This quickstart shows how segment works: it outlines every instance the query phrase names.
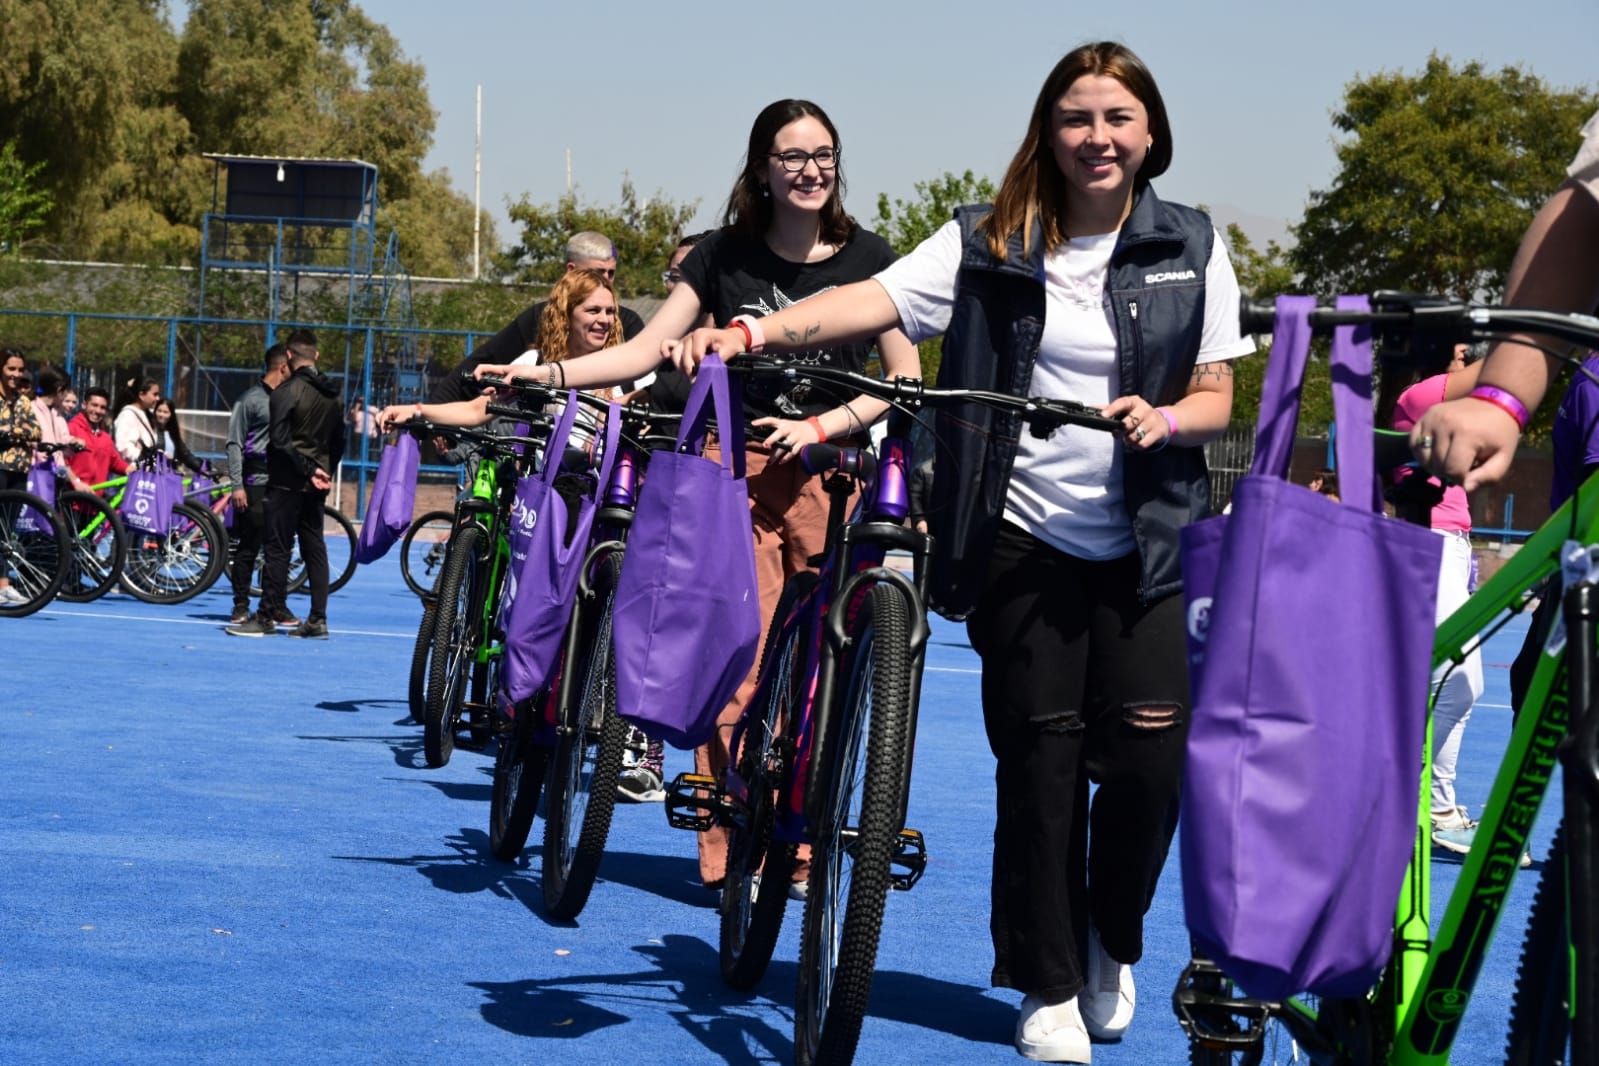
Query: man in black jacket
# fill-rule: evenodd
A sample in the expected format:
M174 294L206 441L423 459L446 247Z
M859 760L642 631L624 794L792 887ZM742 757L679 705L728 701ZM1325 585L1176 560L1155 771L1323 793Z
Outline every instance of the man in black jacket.
M311 590L311 608L304 621L287 631L291 637L327 639L326 613L329 579L322 509L332 484L331 472L345 452L344 407L338 388L315 368L319 355L314 334L307 330L295 330L288 338L290 377L270 394L270 430L267 454L265 569L260 607L254 617L225 631L234 636L259 637L275 633L278 619L286 616L287 573L291 547L297 535Z

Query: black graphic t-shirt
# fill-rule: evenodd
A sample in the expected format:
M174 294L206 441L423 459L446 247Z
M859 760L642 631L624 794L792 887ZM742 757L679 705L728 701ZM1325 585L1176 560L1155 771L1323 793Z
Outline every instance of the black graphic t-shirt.
M698 243L680 266L685 281L700 298L702 309L710 312L721 327L742 313L761 318L830 289L870 278L896 259L885 239L861 228L831 257L814 263L793 263L774 254L763 241L751 241L724 228ZM818 392L807 385L771 380L744 379L743 386L746 417L806 418L830 409L849 396ZM873 344L855 343L773 355L777 358L810 364L822 363L862 373Z

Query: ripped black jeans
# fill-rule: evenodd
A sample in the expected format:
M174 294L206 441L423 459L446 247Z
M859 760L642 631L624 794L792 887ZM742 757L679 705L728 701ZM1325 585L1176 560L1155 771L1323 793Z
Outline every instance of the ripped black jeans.
M991 931L996 952L992 982L1061 1003L1081 990L1090 920L1111 957L1128 964L1143 954L1142 928L1176 825L1189 707L1181 594L1146 607L1137 601L1137 554L1102 563L1073 558L1007 523L999 535L980 600L967 626L981 659L985 728L996 759L997 807L991 897ZM1098 784L1090 810L1089 782Z

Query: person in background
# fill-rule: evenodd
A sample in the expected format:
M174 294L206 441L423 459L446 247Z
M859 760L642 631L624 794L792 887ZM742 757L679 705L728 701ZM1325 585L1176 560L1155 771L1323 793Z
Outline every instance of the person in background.
M1474 649L1461 664L1446 663L1433 672L1433 751L1431 793L1432 840L1437 846L1459 855L1470 852L1477 823L1456 799L1455 780L1461 742L1475 702L1482 697L1484 682L1481 653ZM1470 591L1472 561L1470 508L1465 490L1428 479L1441 497L1430 509L1429 526L1445 539L1437 596L1436 619L1440 623L1467 601ZM1469 345L1457 344L1447 372L1422 379L1399 393L1392 422L1394 430L1409 431L1433 405L1468 395L1477 382L1482 362L1469 359ZM1404 469L1397 489L1402 492L1411 471Z
M150 412L153 426L157 435L157 450L191 472L202 473L207 467L190 449L184 440L176 409L169 399L161 398Z
M942 614L966 618L972 644L982 659L982 714L996 762L997 804L992 888L993 984L1024 993L1013 1037L1018 1053L1035 1060L1088 1063L1091 1038L1117 1039L1131 1022L1136 1002L1132 966L1144 954L1143 925L1176 825L1190 703L1177 538L1181 527L1211 513L1203 444L1225 432L1233 401L1232 360L1254 351L1237 320L1238 286L1223 243L1208 215L1158 198L1150 184L1173 159L1172 133L1160 93L1145 63L1119 42L1100 42L1073 49L1049 73L1036 99L1027 131L992 204L959 208L955 219L871 281L848 285L734 330L700 331L689 339L685 357L826 343L901 326L913 341L944 335L939 384L1088 401L1126 428L1119 436L1068 425L1041 441L1009 420L980 425L942 414L929 522L934 541L929 594Z
M840 285L869 277L894 259L887 242L859 226L844 210L840 142L836 126L817 103L785 98L763 108L749 130L746 153L724 211L723 226L699 242L680 263L681 280L638 337L617 348L566 367L566 382L575 388L620 381L651 371L681 348L680 338L710 315L715 321L744 320L812 299ZM885 412L887 403L861 395L842 401L802 384L771 381L744 383L744 415L758 430L746 440L746 467L764 636L784 582L824 549L829 502L821 483L788 460L799 446L831 438L863 444L866 427ZM920 377L919 355L896 326L886 326L851 343L814 345L790 358L864 371L874 337L888 376ZM728 765L730 735L756 685L754 669L719 716L717 733L695 753L696 772L717 775ZM725 875L729 834L723 827L698 834L700 877L707 888L721 888ZM555 374L542 368L482 365L476 371L553 381ZM809 871L809 849L801 849L789 893L803 898Z
M41 439L41 429L33 406L25 358L22 351L0 347L0 490L25 490L36 443ZM0 606L26 602L27 598L11 586L10 576L4 566L0 564ZM0 512L0 522L9 525L17 520L17 514Z
M161 397L160 385L152 378L135 378L125 382L125 397L115 417L113 432L117 448L122 457L130 464L139 462L149 450L158 448L159 438L153 423L151 412Z
M266 350L261 378L242 394L231 410L226 444L228 477L232 487L234 551L229 576L234 600L229 624L242 625L249 621L251 580L264 540L266 525L265 501L268 475L267 451L271 424L269 394L289 378L289 350L286 344L276 344ZM286 608L273 619L275 625L297 624Z
M74 388L69 384L63 388L59 404L62 414L70 420L78 411L80 407L80 399Z
M78 491L87 491L90 485L75 474L70 463L71 457L86 446L71 431L68 419L61 408L62 397L67 387L67 379L61 372L47 364L40 367L37 376L36 395L33 400L35 415L41 430L41 443L66 446L50 453L38 452L35 462L48 458L54 469L58 482Z
M106 428L111 399L105 389L95 386L86 390L82 410L69 421L68 428L72 435L84 443L85 448L69 457L68 462L74 473L84 484L93 485L104 483L114 475L123 476L129 472L130 466L117 449L112 435Z
M288 630L288 635L308 639L327 639L328 565L323 529L323 508L332 485L332 474L345 450L344 408L337 386L316 369L320 354L314 333L298 328L288 338L290 376L269 395L270 420L266 500L266 560L261 601L256 614L242 624L228 626L224 632L239 637L262 637L276 632L276 619L286 608L288 565L291 548L297 539L310 586L311 606L302 623Z

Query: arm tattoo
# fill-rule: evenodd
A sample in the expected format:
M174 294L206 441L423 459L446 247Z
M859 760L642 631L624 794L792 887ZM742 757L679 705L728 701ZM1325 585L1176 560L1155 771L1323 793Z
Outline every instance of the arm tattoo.
M806 344L821 331L821 325L819 321L805 328L803 332L791 328L785 327L783 331L785 344L792 346L802 346Z
M1196 366L1191 377L1191 385L1197 385L1211 380L1220 381L1230 379L1234 376L1234 372L1231 359L1200 364Z

